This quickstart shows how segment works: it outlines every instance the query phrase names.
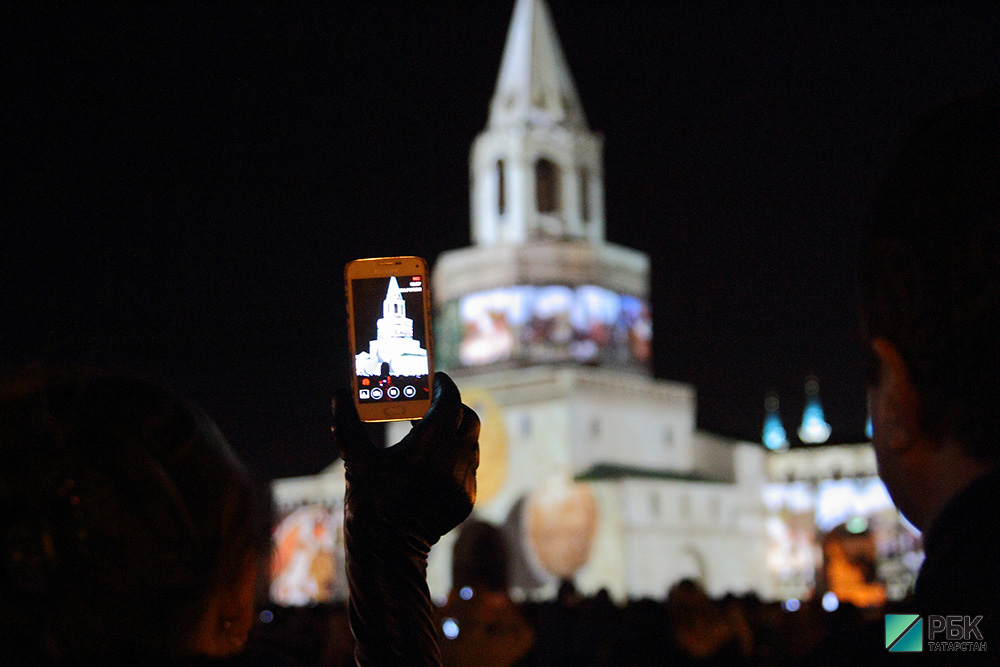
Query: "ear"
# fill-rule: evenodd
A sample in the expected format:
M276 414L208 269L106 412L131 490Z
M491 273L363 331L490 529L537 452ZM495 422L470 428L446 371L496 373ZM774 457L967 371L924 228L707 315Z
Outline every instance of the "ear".
M873 421L878 429L883 435L882 442L893 449L899 450L908 449L918 442L920 433L919 424L919 397L910 379L909 371L898 349L894 343L882 338L876 338L871 345L878 362L878 381L871 391Z

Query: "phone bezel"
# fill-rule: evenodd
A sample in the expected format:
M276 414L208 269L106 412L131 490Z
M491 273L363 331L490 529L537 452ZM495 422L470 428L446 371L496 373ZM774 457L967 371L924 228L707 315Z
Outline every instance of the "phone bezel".
M358 378L355 360L358 350L355 334L353 281L358 279L385 278L392 276L421 275L423 284L422 299L424 334L428 356L428 385L433 392L433 376L434 372L430 288L426 264L422 258L414 256L398 256L360 259L348 263L345 268L345 283L348 337L349 341L352 396L359 415L364 422L383 422L421 419L430 407L431 398L401 401L390 403L360 403L359 398Z

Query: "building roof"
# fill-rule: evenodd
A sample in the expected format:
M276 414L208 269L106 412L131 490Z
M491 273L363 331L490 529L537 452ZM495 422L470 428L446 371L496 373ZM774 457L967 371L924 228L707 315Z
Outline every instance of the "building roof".
M641 467L606 463L597 463L574 477L575 481L602 481L628 479L643 479L666 480L690 482L731 483L724 480L710 477L697 472L645 468Z

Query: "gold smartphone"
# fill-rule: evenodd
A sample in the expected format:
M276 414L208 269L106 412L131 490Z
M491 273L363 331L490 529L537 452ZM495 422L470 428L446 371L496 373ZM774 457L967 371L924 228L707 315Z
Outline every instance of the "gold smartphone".
M354 372L352 378L354 400L362 420L368 422L421 419L430 406L433 383L433 367L429 287L426 264L422 258L410 256L360 259L348 263L345 270L346 296L348 321L347 325Z

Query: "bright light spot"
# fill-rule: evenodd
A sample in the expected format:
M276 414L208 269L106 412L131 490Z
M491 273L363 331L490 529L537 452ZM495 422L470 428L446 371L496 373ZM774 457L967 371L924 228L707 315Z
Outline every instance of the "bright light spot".
M805 386L806 400L806 405L804 410L802 423L798 431L799 438L803 443L818 444L825 442L830 436L832 428L825 420L824 414L819 397L819 384L816 376L808 376Z
M798 431L799 438L802 442L812 444L819 444L827 441L831 434L832 430L830 425L826 422L822 408L817 397L815 395L809 399L806 407L804 411L802 424Z
M816 524L822 532L826 532L841 524L847 524L850 531L850 521L857 517L873 516L884 510L894 510L892 502L881 480L875 477L862 479L823 480L817 486Z
M442 624L443 633L447 639L453 640L459 635L459 627L457 621L453 618L445 618Z
M466 586L461 588L459 594L462 600L469 600L473 597L474 593L471 587Z
M786 432L781 423L779 415L775 412L769 412L765 418L763 430L763 442L768 449L775 450L786 448L788 445Z
M801 606L800 601L794 598L790 598L784 602L782 606L786 612L795 612L799 610Z
M828 612L832 612L837 610L839 606L839 600L834 592L830 591L823 595L821 603L824 610Z
M269 610L262 610L259 615L260 620L264 623L270 623L274 617L273 613Z
M437 595L433 597L433 601L436 606L440 608L444 607L447 604L448 600L447 596L443 595Z
M849 532L853 534L859 534L865 532L868 527L868 523L865 517L857 516L847 520L846 527Z

